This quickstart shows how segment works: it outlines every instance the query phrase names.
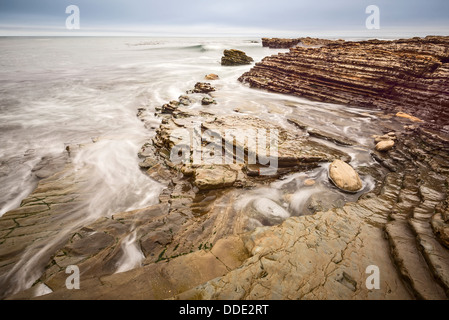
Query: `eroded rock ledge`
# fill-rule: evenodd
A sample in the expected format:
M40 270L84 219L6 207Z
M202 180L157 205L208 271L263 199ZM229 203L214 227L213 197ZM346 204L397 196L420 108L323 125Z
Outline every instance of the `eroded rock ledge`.
M392 41L373 40L360 42L332 42L318 48L293 47L288 53L283 53L265 58L248 72L242 75L239 80L255 88L260 88L281 93L292 94L314 100L362 107L375 108L396 112L403 111L442 127L449 125L449 37L440 37L430 36L425 38L416 38Z
M332 43L341 43L345 40L332 40L315 38L307 37L301 38L295 38L291 39L279 38L262 38L262 43L263 47L267 47L271 48L282 49L280 48L286 49L291 48L297 45L308 46L319 46L326 45Z

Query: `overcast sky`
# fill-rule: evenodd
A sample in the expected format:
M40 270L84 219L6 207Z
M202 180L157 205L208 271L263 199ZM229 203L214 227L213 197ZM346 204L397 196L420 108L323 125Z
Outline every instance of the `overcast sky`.
M150 34L157 33L192 34L196 33L265 34L305 33L315 31L347 31L366 32L365 21L368 16L364 11L367 6L372 4L380 7L381 29L388 30L395 28L412 32L424 32L434 34L449 33L449 0L269 0L158 0L22 0L0 0L0 35L33 35L41 33L59 33L63 35L92 33L97 32ZM65 23L67 16L66 7L70 5L77 5L80 10L80 30L67 30Z

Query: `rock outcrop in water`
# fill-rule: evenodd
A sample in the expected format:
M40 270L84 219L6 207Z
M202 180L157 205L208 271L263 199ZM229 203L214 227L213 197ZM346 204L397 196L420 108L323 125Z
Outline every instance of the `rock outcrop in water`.
M251 87L265 89L275 92L291 94L314 100L370 108L378 108L392 112L402 111L432 123L443 126L449 125L449 37L426 37L392 41L384 41L374 40L359 42L332 43L316 48L294 47L289 52L267 57L238 79L243 82L248 83Z
M224 50L223 55L224 53L224 55L221 60L221 65L226 66L234 66L250 64L254 61L251 57L247 56L245 52L239 50L233 49L229 49L231 50Z

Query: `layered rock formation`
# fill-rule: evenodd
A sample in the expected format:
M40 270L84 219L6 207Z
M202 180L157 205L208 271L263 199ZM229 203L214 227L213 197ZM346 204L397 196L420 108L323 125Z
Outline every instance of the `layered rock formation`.
M280 49L286 49L291 48L297 45L308 46L319 46L326 45L332 43L341 43L345 40L332 40L315 38L307 37L302 38L287 39L285 38L262 38L262 43L263 47L266 47Z
M287 53L283 53L265 58L248 72L238 79L254 88L260 88L281 93L292 94L310 99L334 103L371 108L377 108L394 112L402 111L441 126L449 125L449 37L426 37L392 41L384 41L374 40L358 42L331 43L318 48L294 47Z
M449 292L449 254L447 241L449 205L449 159L447 137L425 129L413 129L402 133L397 147L388 154L375 152L374 156L390 170L378 191L364 195L357 203L348 203L342 208L318 213L312 216L287 219L280 227L261 228L243 237L246 248L251 256L242 265L225 276L217 278L177 296L182 299L305 299L447 299ZM379 290L367 288L367 268L372 265L379 268L381 277ZM444 224L446 232L439 228Z
M309 170L338 159L349 161L355 148L367 149L345 135L346 129L325 131L299 112L287 113L288 127L251 115L214 113L209 106L202 109L187 107L212 96L217 89L208 83L196 83L194 90L156 109L161 122L155 136L143 145L138 155L141 160L139 165L148 176L166 186L159 196L159 203L142 209L118 213L92 221L82 220L85 208L78 203L95 192L86 181L86 174L71 170L70 164L63 170L40 181L36 190L22 202L21 207L5 214L0 220L0 293L2 298L20 299L35 297L43 284L54 291L38 299L373 299L448 299L449 292L449 137L404 114L378 114L375 121L376 136L368 139L372 142L394 141L394 148L379 152L371 144L368 165L357 167L358 174L374 177L373 187L350 202L325 206L323 193L309 199L311 214L290 217L295 194L283 194L284 203L265 195L266 185L287 173L305 171L291 181L307 191L323 182L305 177ZM273 150L266 143L264 148L237 138L242 129L278 133L277 158L278 170L273 174L264 159ZM33 258L44 249L45 254L35 266L36 275L27 286L34 284L30 289L14 294L15 272L32 266ZM68 265L78 265L81 273L81 290L68 290L65 286ZM380 271L379 288L370 288L366 281L372 268ZM255 192L252 205L240 205L241 196ZM72 232L58 234L59 229L73 222ZM195 162L196 151L213 162ZM144 122L149 110L140 107L138 117ZM256 69L261 72L276 73L269 68ZM226 155L240 163L226 163ZM137 260L129 259L133 252L137 253ZM237 136L228 136L225 131L233 131ZM433 44L425 50L435 50ZM289 86L295 87L294 77ZM336 113L344 117L350 113Z

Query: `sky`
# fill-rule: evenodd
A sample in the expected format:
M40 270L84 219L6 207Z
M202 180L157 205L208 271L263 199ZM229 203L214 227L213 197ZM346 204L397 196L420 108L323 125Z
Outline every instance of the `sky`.
M262 36L301 35L327 32L363 34L370 32L383 33L394 30L417 35L426 34L449 34L449 0L256 0L126 0L0 0L0 36L11 35L31 36L36 35L148 35L253 35ZM365 21L369 15L364 11L368 5L377 5L380 10L380 30L368 30L365 25ZM66 20L70 14L65 13L68 5L76 5L80 11L80 29L72 30L66 28Z

